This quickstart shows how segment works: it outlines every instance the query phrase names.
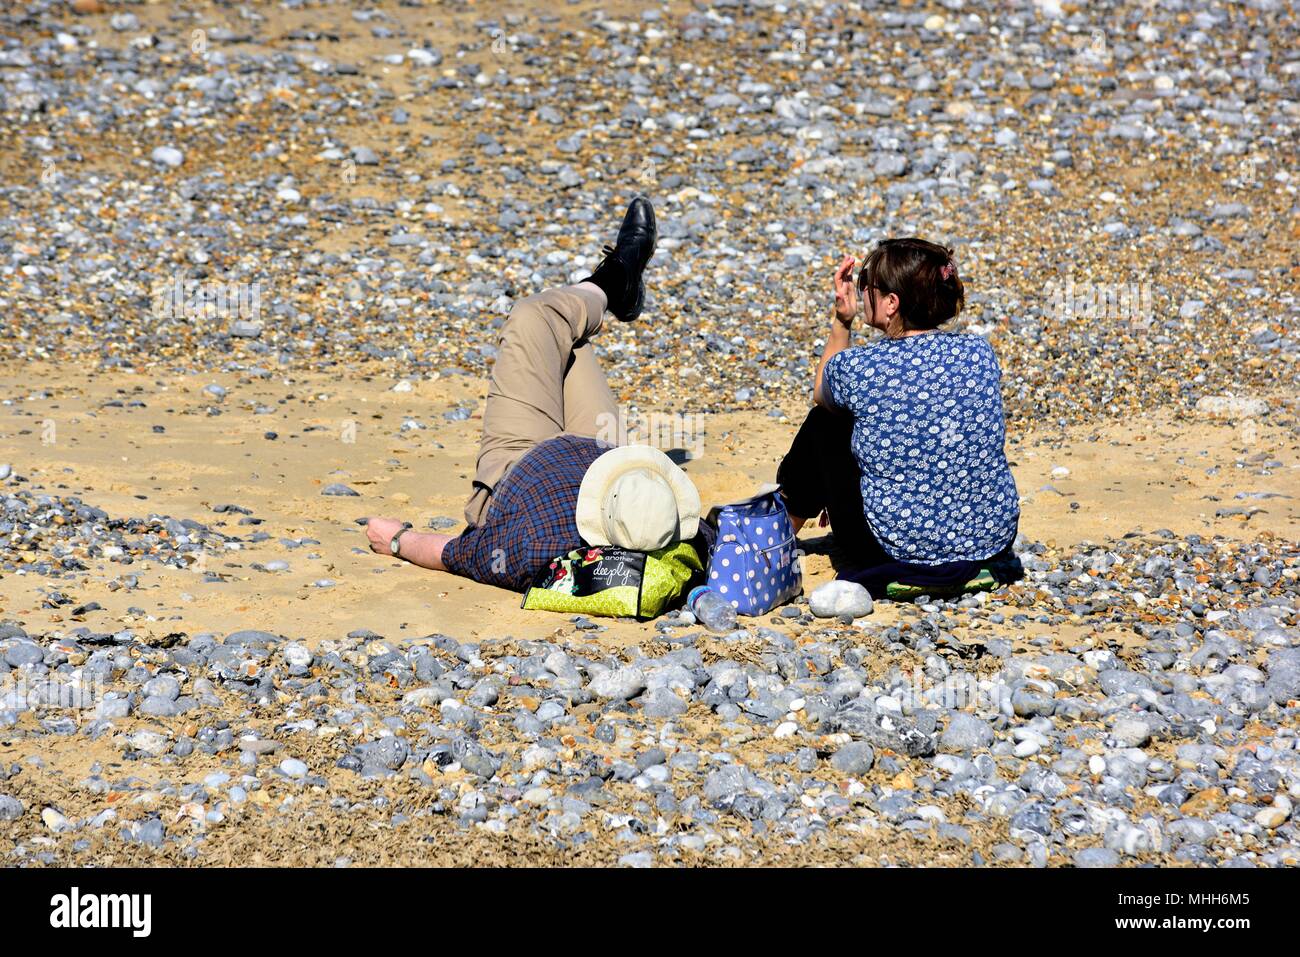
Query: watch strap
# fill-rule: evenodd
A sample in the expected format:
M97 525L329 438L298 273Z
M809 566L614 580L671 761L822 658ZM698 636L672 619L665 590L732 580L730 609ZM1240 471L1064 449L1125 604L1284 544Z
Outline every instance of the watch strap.
M390 552L395 557L400 557L400 538L405 532L413 527L411 523L403 523L402 527L393 537L390 542Z

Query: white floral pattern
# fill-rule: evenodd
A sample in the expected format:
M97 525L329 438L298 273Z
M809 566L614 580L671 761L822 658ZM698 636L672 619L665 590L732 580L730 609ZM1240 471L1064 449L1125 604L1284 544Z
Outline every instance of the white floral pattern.
M1005 427L1000 390L1000 369L990 344L975 334L933 332L897 339L882 339L864 347L849 348L830 358L823 373L823 394L830 405L853 413L852 450L862 474L861 483L865 517L886 552L897 560L929 564L990 558L1010 543L1019 519L1018 491L1004 453Z

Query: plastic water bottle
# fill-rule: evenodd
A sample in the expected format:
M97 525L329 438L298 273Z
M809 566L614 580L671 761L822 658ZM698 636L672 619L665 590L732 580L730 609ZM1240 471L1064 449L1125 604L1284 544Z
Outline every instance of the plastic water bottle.
M737 625L737 616L736 609L716 591L706 586L698 586L688 594L687 606L699 622L711 632L721 634L735 630Z

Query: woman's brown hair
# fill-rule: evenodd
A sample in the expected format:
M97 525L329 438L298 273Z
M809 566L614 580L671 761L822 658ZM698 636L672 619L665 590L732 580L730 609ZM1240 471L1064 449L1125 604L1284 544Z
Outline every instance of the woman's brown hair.
M964 304L964 288L952 259L953 252L951 248L913 237L883 240L868 254L859 273L858 286L865 296L874 315L876 292L898 295L899 303L899 317L905 330L933 329L957 316Z

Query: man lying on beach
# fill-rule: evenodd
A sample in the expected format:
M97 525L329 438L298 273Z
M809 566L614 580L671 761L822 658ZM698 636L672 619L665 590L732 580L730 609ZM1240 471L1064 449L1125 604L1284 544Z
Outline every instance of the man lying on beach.
M483 432L472 493L464 512L468 528L456 537L415 531L410 524L391 518L369 518L366 534L373 552L520 592L555 558L585 545L611 545L646 552L697 537L701 500L690 478L661 451L647 446L613 446L596 438L618 421L618 408L589 340L601 330L606 310L624 322L640 316L644 302L643 272L655 249L657 229L652 205L639 197L628 208L616 239L593 274L577 285L547 290L517 302L504 325L484 410Z

